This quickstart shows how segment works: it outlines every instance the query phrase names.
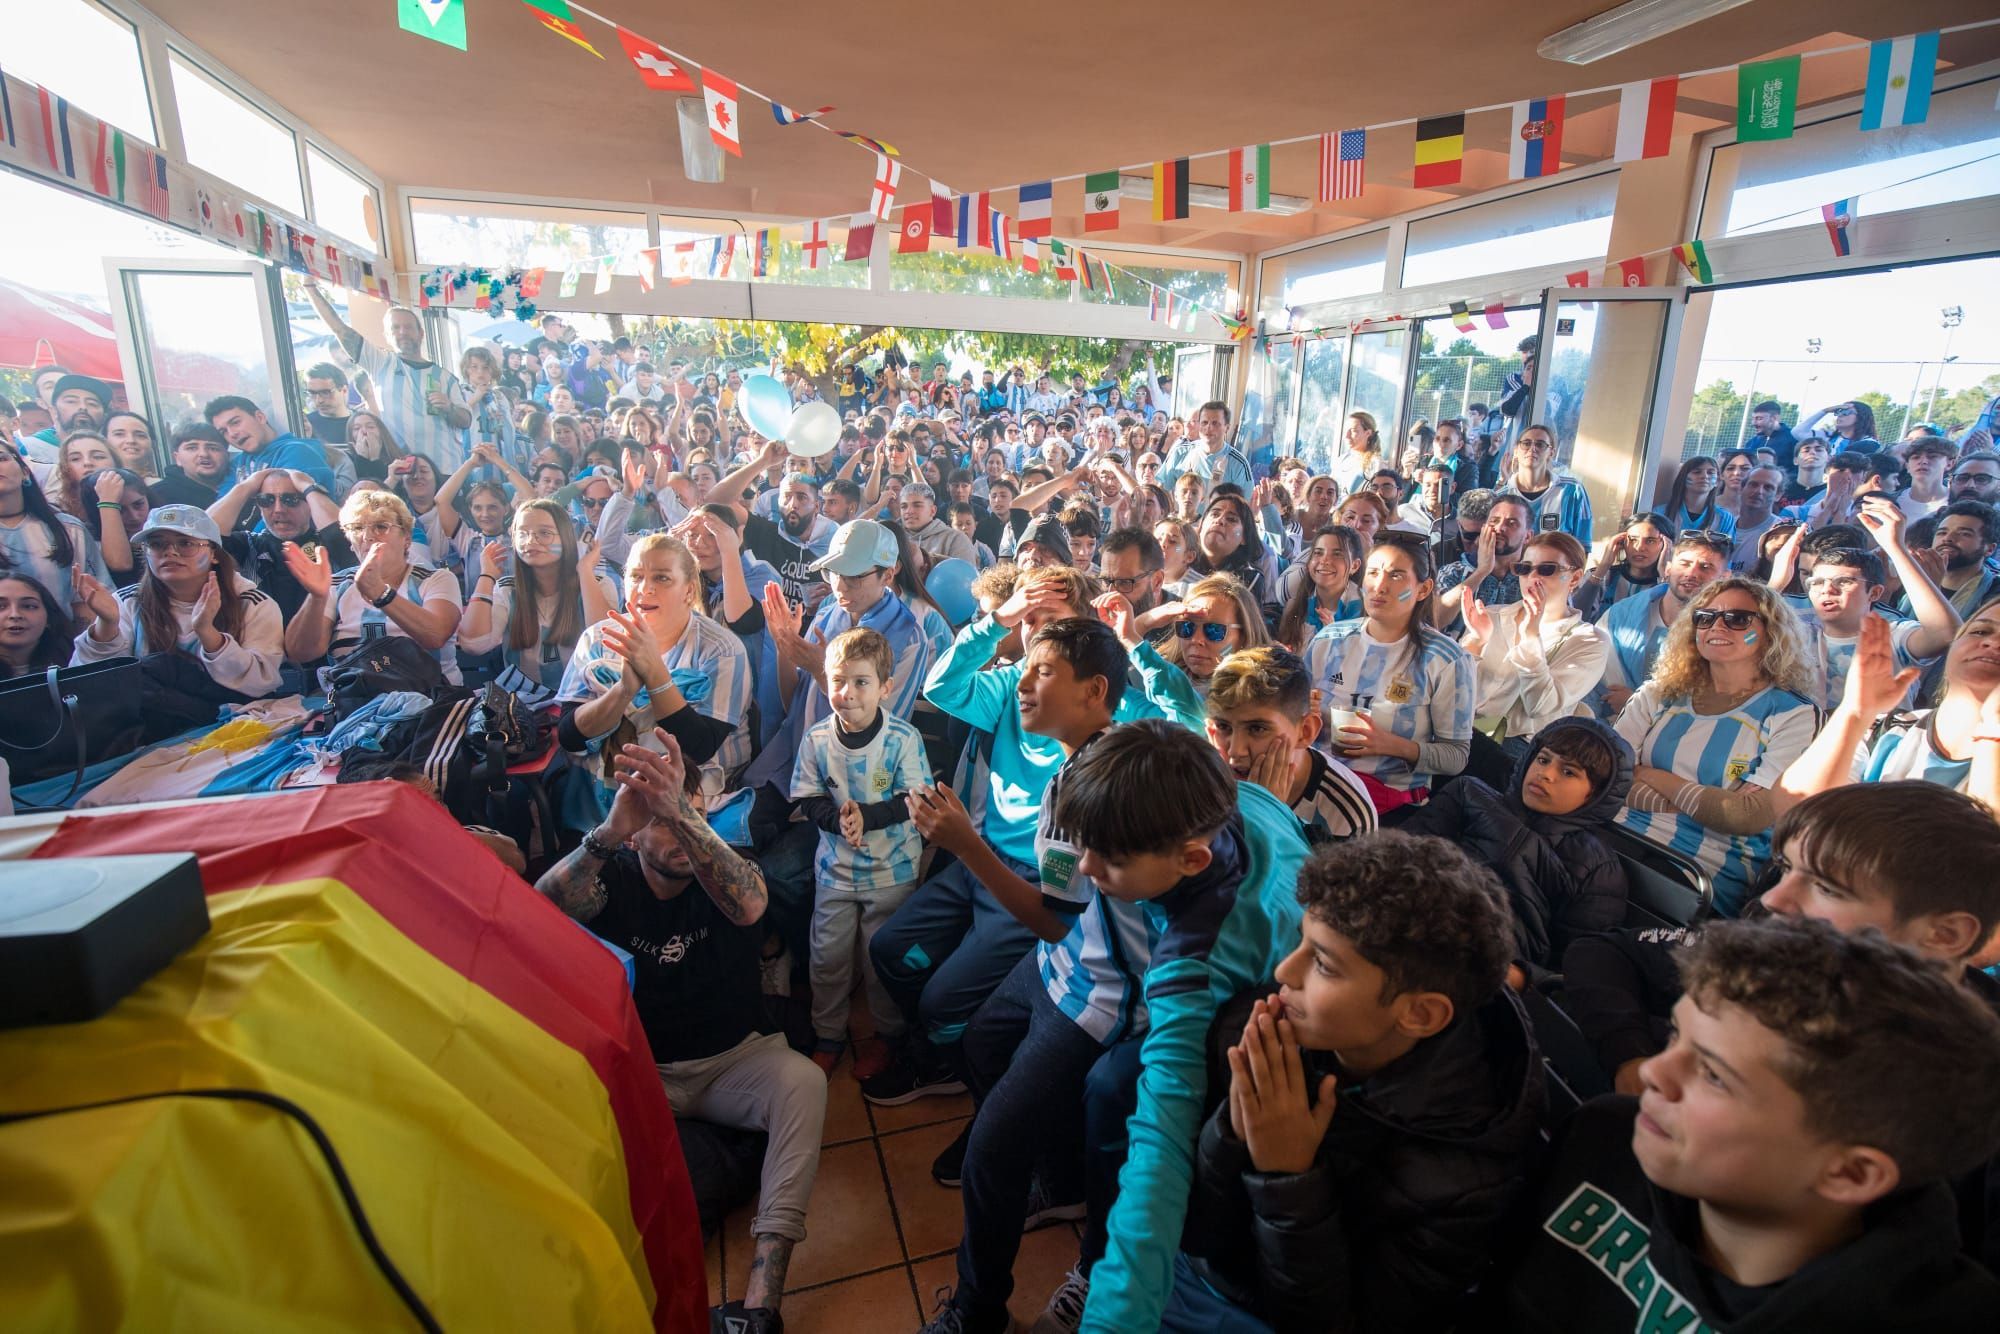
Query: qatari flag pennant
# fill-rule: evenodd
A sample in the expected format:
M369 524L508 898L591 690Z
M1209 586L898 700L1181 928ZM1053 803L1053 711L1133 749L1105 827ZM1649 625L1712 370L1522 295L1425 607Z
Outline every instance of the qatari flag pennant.
M867 213L856 213L850 218L845 250L841 258L843 262L854 262L868 259L871 253L876 227L874 216Z

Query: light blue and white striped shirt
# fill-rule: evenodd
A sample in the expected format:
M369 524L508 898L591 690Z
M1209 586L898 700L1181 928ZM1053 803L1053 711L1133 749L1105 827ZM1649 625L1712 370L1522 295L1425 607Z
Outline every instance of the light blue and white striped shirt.
M428 393L441 390L453 405L470 408L469 396L456 375L437 363L427 362L414 366L394 351L365 341L353 362L374 381L385 424L406 452L424 454L432 463L440 479L455 471L468 455L465 429L452 427L444 416L429 411Z
M751 672L748 656L741 641L726 627L697 611L678 641L661 655L664 664L692 707L701 715L727 723L734 729L713 758L702 766L704 792L714 796L725 789L725 776L749 760L754 740L743 725L751 697ZM623 660L601 642L609 622L599 622L586 629L573 652L558 691L559 703L582 703L602 695L616 684ZM649 693L642 688L626 713L641 727L640 744L648 744L653 723ZM606 813L612 788L599 783Z
M1528 502L1531 512L1530 528L1535 532L1562 531L1576 538L1588 550L1592 542L1593 514L1588 492L1581 484L1566 476L1557 475L1540 495L1532 499L1525 496L1510 475L1497 490L1497 494L1518 497Z
M859 749L849 749L836 734L840 721L831 715L810 728L801 740L790 792L793 801L824 794L838 806L850 800L864 806L904 794L930 781L922 736L913 725L884 711L878 733ZM833 889L853 893L880 893L916 884L923 842L914 822L905 821L865 833L858 848L837 832L820 831L814 864L817 881Z
M1859 644L1859 636L1837 637L1830 634L1808 601L1788 596L1784 599L1797 613L1800 627L1807 639L1815 670L1815 698L1823 709L1830 710L1840 704L1846 680ZM1889 621L1891 646L1896 670L1928 667L1937 657L1917 658L1909 650L1910 641L1922 628L1917 620L1895 617L1884 617ZM1906 707L1915 689L1914 685L1897 707Z
M1938 747L1933 709L1897 715L1874 738L1861 742L1852 761L1851 776L1854 782L1877 782L1899 780L1918 780L1965 792L1972 761L1949 759Z
M1474 662L1455 641L1439 633L1416 630L1393 643L1382 643L1367 635L1365 618L1331 624L1308 641L1304 658L1314 685L1322 692L1322 708L1371 712L1377 704L1393 706L1388 730L1421 746L1436 742L1470 743L1477 681ZM1430 785L1436 776L1421 757L1415 762L1387 756L1340 757L1355 771L1368 773L1384 785L1401 790ZM1323 730L1318 745L1332 755L1331 726Z
M1182 474L1192 473L1203 479L1205 495L1212 494L1216 484L1228 482L1239 486L1247 498L1254 485L1253 471L1247 455L1234 444L1227 444L1218 452L1211 454L1205 442L1198 438L1177 441L1158 474L1159 484L1171 494L1175 483Z
M1818 731L1822 714L1809 699L1773 686L1719 715L1696 714L1690 700L1666 701L1657 682L1649 681L1635 693L1613 727L1633 747L1638 762L1710 788L1733 790L1747 785L1771 789L1787 767L1803 753ZM1770 851L1769 829L1750 835L1731 835L1710 829L1684 814L1647 812L1621 807L1615 821L1639 835L1697 860L1711 874L1717 910L1734 917L1742 906L1750 881Z

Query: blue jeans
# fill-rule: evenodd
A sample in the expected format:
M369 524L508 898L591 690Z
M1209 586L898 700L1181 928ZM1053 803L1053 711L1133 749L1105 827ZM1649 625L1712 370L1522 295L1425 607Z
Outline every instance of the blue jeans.
M1270 1326L1224 1299L1198 1277L1185 1254L1177 1254L1174 1267L1174 1283L1160 1326L1160 1334L1273 1334Z
M912 1032L944 1047L959 1041L972 1016L1034 945L1035 935L1008 913L961 863L955 862L918 888L877 933L870 945L870 959L887 993L909 1020ZM1035 869L1008 861L1007 865L1033 883Z

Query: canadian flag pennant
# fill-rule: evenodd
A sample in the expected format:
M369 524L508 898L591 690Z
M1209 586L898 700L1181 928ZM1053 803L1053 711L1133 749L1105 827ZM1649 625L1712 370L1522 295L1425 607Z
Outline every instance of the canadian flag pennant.
M659 248L645 248L638 252L639 261L638 280L642 291L649 292L654 289L660 252Z
M739 88L733 81L712 70L703 70L702 87L711 137L717 146L737 157L742 158L738 112Z
M674 269L669 278L670 285L685 285L692 281L693 273L693 255L696 243L691 241L674 244L672 248L674 256Z
M902 169L900 162L878 153L878 168L875 175L871 197L870 211L876 220L890 221Z
M694 92L696 87L692 74L663 48L639 35L618 26L617 31L618 40L647 87L660 91Z
M912 203L903 207L897 249L898 253L921 253L927 251L932 228L931 210L928 205Z
M1580 270L1565 275L1565 284L1570 287L1587 287L1591 285L1589 270Z

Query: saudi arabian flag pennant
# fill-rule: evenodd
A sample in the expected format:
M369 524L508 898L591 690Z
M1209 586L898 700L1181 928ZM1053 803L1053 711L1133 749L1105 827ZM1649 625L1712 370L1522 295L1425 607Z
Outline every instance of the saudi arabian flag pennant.
M1738 141L1772 141L1793 137L1801 68L1801 56L1792 56L1739 66L1738 115Z
M1715 280L1703 241L1693 240L1674 246L1673 254L1695 283L1710 284Z
M462 51L466 50L467 42L464 0L398 0L398 20L401 29Z

